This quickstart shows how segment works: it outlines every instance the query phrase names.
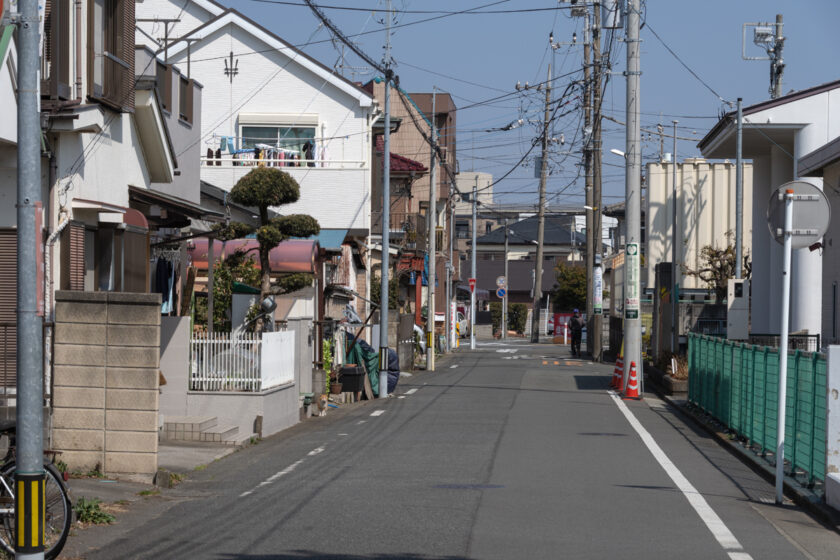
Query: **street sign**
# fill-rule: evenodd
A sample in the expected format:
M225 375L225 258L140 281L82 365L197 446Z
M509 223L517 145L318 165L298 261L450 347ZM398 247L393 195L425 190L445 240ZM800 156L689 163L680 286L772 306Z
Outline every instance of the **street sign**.
M593 315L601 315L603 307L603 275L601 265L596 265L593 270L594 283L593 288Z
M629 243L626 245L624 266L626 282L625 303L625 319L638 319L640 310L640 266L639 243Z
M501 288L506 286L506 277L504 276L500 276L496 278L496 283L497 287Z
M475 291L476 283L476 278L469 278L468 281L470 289L471 294L472 293Z
M791 245L793 249L797 249L807 247L817 242L825 233L830 221L830 205L824 192L812 184L802 181L793 181L780 186L774 190L768 203L767 218L768 227L772 236L780 244L784 244L784 231L785 209L784 195L788 189L793 189L793 209L791 235Z
M496 294L500 299L504 298L506 294L506 292L505 288L502 287L497 289Z

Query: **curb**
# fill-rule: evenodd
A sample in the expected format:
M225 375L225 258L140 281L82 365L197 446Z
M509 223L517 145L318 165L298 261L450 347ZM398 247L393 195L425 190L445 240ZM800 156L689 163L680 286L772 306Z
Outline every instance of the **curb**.
M684 419L688 419L693 424L714 438L718 444L770 484L775 485L775 469L759 461L753 453L734 443L727 435L713 428L686 409L683 404L663 392L661 387L656 384L652 379L648 379L649 383L648 387L673 410ZM827 527L840 534L840 513L826 504L814 494L804 490L796 483L791 483L790 478L786 477L783 483L784 495L790 499L798 506L809 513Z

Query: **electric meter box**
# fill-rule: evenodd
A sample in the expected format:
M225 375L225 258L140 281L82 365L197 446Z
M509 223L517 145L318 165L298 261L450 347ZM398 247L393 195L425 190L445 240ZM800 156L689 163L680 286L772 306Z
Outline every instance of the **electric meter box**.
M749 337L749 280L743 279L728 279L727 302L727 339L732 340L747 340Z

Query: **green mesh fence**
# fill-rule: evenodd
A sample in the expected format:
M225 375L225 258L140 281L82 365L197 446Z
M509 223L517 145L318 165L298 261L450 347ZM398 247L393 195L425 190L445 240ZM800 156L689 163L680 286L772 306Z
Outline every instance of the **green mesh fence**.
M717 419L761 452L772 452L776 449L779 358L778 349L726 341L721 338L690 334L688 342L689 384L689 401ZM809 483L825 479L826 406L825 397L827 374L825 354L796 351L788 354L787 392L785 434L785 457L793 467L806 473Z

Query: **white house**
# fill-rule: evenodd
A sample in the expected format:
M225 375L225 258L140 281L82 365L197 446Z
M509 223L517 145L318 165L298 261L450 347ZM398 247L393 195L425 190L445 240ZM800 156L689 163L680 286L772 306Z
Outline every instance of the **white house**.
M743 156L753 161L752 250L753 256L752 279L751 333L779 333L782 305L777 305L782 293L782 248L770 235L769 228L765 227L767 206L771 192L788 181L803 178L797 166L800 159L840 135L840 81L834 81L744 108ZM806 249L794 250L792 262L790 325L792 331L806 330L810 334L820 334L822 330L822 295L821 284L823 260L820 252ZM734 111L726 114L697 145L706 158L735 158L736 116ZM806 179L822 188L824 182L819 177Z

